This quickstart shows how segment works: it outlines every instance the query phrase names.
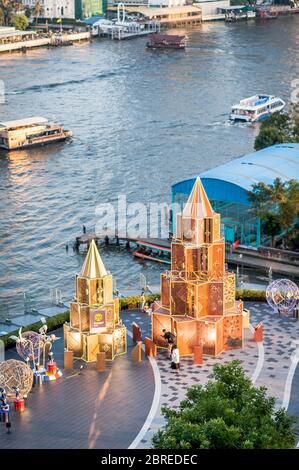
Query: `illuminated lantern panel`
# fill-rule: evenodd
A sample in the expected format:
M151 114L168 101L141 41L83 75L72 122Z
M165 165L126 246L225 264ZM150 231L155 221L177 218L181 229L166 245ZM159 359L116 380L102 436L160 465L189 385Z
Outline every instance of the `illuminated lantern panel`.
M159 313L159 309L152 314L152 337L155 344L159 347L167 348L167 343L165 339L161 337L163 336L162 330L164 329L167 331L172 331L171 315L170 317L169 313L165 314Z
M243 302L235 300L235 274L225 271L225 243L220 234L220 215L215 213L212 208L199 178L198 177L183 212L177 216L177 229L172 241L171 254L171 270L161 275L161 303L156 302L152 314L152 338L157 347L167 347L166 343L161 337L163 328L176 333L178 347L182 356L193 354L194 346L202 344L204 355L216 356L226 349L239 348L243 346L244 331L243 322ZM245 313L246 325L248 324L249 313Z
M170 279L167 274L162 274L161 277L161 300L163 305L168 308L170 307Z
M79 357L89 362L96 361L98 352L105 352L107 360L112 360L118 355L126 353L127 344L126 341L126 328L120 324L119 313L119 299L113 299L113 280L112 275L107 272L101 258L94 240L92 241L81 271L76 280L76 300L70 304L70 325L64 328L66 339L66 344L67 350L73 351L75 357Z
M28 365L21 361L12 359L6 361L0 362L0 387L4 388L6 392L8 398L13 398L16 394L15 387L19 389L21 397L27 396L30 391L32 387L33 381L33 373L31 369Z
M226 350L233 349L237 349L243 347L243 315L235 314L225 315L223 318L223 329L224 349Z
M171 321L172 325L171 331L175 332L177 339L177 345L182 356L188 355L193 353L194 346L198 344L198 338L197 323L195 319L192 319L185 316L180 317L172 317Z
M203 348L203 354L211 356L216 356L220 354L223 350L223 317L217 316L208 316L204 317L198 321L198 326L199 336L202 340Z

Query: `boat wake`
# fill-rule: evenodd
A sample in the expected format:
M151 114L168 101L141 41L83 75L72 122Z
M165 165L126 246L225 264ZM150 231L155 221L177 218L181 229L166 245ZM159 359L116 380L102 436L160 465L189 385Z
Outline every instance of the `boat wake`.
M97 81L97 80L109 78L114 76L118 76L125 72L125 70L127 74L127 70L120 69L122 70L118 70L106 72L98 74L92 75L89 77L84 77L70 80L62 82L57 82L42 84L34 85L17 90L11 91L6 92L6 95L20 95L32 92L37 92L47 90L55 89L61 87L89 82Z

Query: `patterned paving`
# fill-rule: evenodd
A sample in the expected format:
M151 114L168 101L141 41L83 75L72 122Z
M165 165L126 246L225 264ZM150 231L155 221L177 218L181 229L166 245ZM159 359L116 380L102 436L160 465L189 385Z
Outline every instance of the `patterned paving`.
M161 395L158 410L149 430L144 437L139 446L141 448L151 448L151 438L155 431L163 425L164 421L160 411L162 405L167 404L174 408L178 407L179 403L185 397L186 389L192 385L206 383L212 376L212 366L216 363L227 363L234 359L240 359L248 375L252 377L256 370L259 357L259 350L257 344L252 341L252 333L248 329L245 336L245 346L243 350L227 351L217 358L205 358L203 366L194 366L191 358L181 358L181 369L179 373L170 369L170 364L164 351L159 352L157 359L161 377ZM250 309L251 315L251 322L254 326L262 320L264 327L264 341L263 345L264 359L261 370L256 382L256 386L265 385L268 389L269 393L277 398L277 406L282 404L286 379L291 362L291 356L294 349L292 341L299 338L299 323L291 318L280 318L264 303L247 303L245 307ZM299 372L297 367L291 397L290 412L299 416L299 400L297 400L298 390L294 388L299 382ZM136 321L142 328L144 335L150 334L150 320L147 316L134 312L131 316L132 321ZM129 327L129 321L126 317L127 326Z

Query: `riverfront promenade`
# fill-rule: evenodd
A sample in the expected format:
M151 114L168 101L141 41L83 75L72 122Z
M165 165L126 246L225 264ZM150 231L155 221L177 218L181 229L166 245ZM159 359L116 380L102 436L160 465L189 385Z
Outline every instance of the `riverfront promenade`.
M22 41L11 42L4 44L0 44L0 52L11 52L20 50L24 50L34 48L55 45L55 41L59 40L62 44L70 42L77 42L81 41L90 40L90 32L76 32L67 34L63 34L58 36L35 38L37 39L20 40Z
M252 332L247 329L244 349L227 351L217 358L205 357L203 366L194 366L192 358L185 357L181 359L181 370L178 374L171 370L165 351L159 351L157 359L143 357L143 363L133 364L130 359L132 344L130 334L132 321L137 322L141 327L143 336L150 335L151 327L150 317L138 310L122 312L121 318L128 329L128 355L117 358L113 363L107 363L107 370L103 373L96 372L95 365L77 361L75 371L65 371L60 381L45 384L41 387L33 389L29 396L25 412L21 415L12 413L12 433L8 436L3 430L0 434L0 443L2 448L83 448L113 449L118 448L150 448L152 436L165 422L161 414L161 406L166 404L176 408L184 397L187 388L193 385L206 383L212 376L212 368L215 363L227 363L234 359L240 359L246 372L257 386L267 386L269 394L276 397L278 406L284 405L293 414L299 416L299 402L295 388L299 381L299 369L296 362L292 362L295 341L299 336L299 323L291 318L282 318L273 313L266 303L253 303L244 305L251 311L251 324L255 325L262 320L264 327L264 343L256 343L252 342ZM63 360L63 342L61 338L54 346L55 358L61 367ZM15 357L15 352L11 350L6 357ZM63 332L60 330L55 333L61 337ZM79 371L79 364L83 364L83 369Z

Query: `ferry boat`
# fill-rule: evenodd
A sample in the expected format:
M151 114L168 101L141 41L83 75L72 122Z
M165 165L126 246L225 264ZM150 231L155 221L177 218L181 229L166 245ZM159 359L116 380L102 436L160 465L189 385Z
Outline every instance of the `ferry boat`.
M59 124L49 122L45 117L31 117L26 119L3 122L0 122L0 148L7 150L14 150L32 146L43 145L54 142L62 141L68 139L73 135L71 131L66 130Z
M155 243L155 241L143 240L139 239L136 243L138 248L133 252L133 256L145 260L155 261L161 263L167 264L171 264L170 256L171 252L170 243L164 240L160 240Z
M280 98L272 95L256 95L242 100L237 104L232 106L232 110L230 115L230 119L234 121L256 122L264 120L270 117L273 113L281 111L285 107L286 103Z
M153 49L185 49L186 45L186 37L184 36L174 35L160 34L156 33L158 34L151 34L147 43L147 47Z

